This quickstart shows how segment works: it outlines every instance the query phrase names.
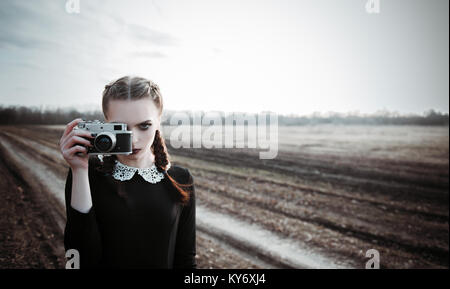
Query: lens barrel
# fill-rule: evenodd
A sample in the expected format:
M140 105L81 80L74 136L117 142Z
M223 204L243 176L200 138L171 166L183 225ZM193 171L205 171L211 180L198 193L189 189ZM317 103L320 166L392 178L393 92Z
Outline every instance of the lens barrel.
M115 135L109 132L104 132L97 135L94 141L94 147L99 151L97 152L105 153L111 151L115 147L116 143L116 139Z

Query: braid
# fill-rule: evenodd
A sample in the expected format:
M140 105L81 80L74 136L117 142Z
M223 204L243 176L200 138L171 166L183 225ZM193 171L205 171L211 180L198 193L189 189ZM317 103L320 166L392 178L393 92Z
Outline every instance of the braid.
M124 76L106 85L103 92L102 107L105 119L108 119L107 114L109 102L112 100L136 100L148 97L152 99L159 111L159 118L161 115L164 107L163 100L159 86L151 80L145 78L132 76ZM186 184L179 183L168 174L169 156L168 151L165 143L160 131L156 130L154 140L151 148L155 157L155 165L158 171L164 174L178 192L179 199L182 204L186 204L190 198L190 192L194 190L192 177L190 177ZM112 172L116 155L109 157L105 157L103 162L99 166L99 171L109 175ZM119 195L121 195L120 188L122 184L118 181L119 191ZM188 191L182 188L190 189Z
M176 189L180 193L181 203L186 204L189 200L190 196L188 192L181 187L191 187L193 184L180 184L168 174L167 170L167 166L169 162L169 155L163 138L162 138L159 130L156 130L154 141L151 147L155 156L155 165L159 171L164 173L172 183Z
M156 130L155 137L154 141L152 145L153 152L155 156L155 164L157 168L160 172L162 172L166 171L168 163L169 163L168 158L169 158L168 154L164 140L161 136L159 130Z

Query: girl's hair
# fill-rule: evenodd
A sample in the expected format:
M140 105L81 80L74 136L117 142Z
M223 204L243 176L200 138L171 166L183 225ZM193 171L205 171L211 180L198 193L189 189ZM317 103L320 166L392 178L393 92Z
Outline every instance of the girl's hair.
M159 111L159 116L161 116L163 108L163 102L159 86L152 81L141 77L124 76L106 85L103 92L102 105L103 113L106 120L109 102L112 100L138 100L149 96L154 102ZM151 148L155 156L155 165L160 173L161 171L168 179L178 192L178 199L185 205L189 200L189 193L182 188L192 188L193 184L192 183L182 184L178 182L168 174L167 166L169 163L169 156L165 142L159 130L156 130L155 136ZM111 173L113 169L116 158L115 154L110 156L105 156L101 165L97 169L102 172L107 173ZM126 197L119 186L119 195Z

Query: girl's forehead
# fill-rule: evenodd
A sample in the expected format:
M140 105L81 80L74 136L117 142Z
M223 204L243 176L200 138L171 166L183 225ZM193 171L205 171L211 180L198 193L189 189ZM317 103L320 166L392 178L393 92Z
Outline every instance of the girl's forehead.
M151 99L147 98L136 100L110 100L108 107L108 121L124 122L130 125L140 123L147 120L156 121L159 117L159 110Z

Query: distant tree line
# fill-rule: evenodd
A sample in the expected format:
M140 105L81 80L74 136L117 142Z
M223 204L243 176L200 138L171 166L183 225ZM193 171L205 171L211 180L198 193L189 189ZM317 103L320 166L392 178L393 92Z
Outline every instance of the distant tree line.
M316 112L308 116L290 115L286 115L278 114L278 124L287 126L319 124L353 124L376 125L424 125L449 126L449 114L438 112L431 109L420 115L413 114L407 115L401 115L394 112L382 111L368 115L364 115L357 113L335 113L333 112L324 114ZM40 108L20 106L14 106L4 107L0 105L0 124L65 124L78 117L90 120L105 120L102 111L85 112L81 112L74 109L64 109L44 110ZM171 116L175 111L166 110L163 115L163 125L168 124ZM226 118L233 117L228 114L219 112L221 118L224 124ZM235 113L256 117L257 114ZM192 122L193 116L189 114ZM200 112L203 115L207 112Z
M105 120L101 111L90 112L80 112L74 109L65 109L43 110L39 108L20 106L12 106L6 107L0 106L0 124L66 124L75 118L94 119Z
M436 111L432 109L425 112L421 115L412 114L408 115L401 115L397 113L385 112L381 112L368 115L335 113L323 115L316 113L309 116L289 116L281 115L278 117L279 121L282 125L300 125L323 124L351 124L374 125L424 125L445 126L449 126L449 114L447 113L436 112Z

